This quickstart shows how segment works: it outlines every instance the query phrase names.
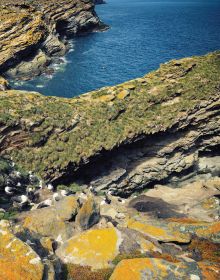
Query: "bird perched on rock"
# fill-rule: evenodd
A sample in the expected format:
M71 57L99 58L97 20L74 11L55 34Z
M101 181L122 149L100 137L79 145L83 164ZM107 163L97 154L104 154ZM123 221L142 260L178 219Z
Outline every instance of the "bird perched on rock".
M12 201L16 204L14 205L17 206L21 208L23 208L23 207L28 205L29 203L29 201L28 196L24 195L20 195L22 196L18 196L12 197Z
M48 190L49 190L53 191L54 189L53 185L52 184L48 184L47 186Z
M53 200L55 201L59 201L61 198L59 194L59 192L58 194L57 192L53 194Z

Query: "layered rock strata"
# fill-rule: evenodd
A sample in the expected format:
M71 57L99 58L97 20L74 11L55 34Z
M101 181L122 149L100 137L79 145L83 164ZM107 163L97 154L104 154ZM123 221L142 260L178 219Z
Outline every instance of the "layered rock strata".
M76 0L72 1L68 0L56 1L25 1L17 0L13 1L7 0L0 0L0 13L0 72L9 77L24 79L32 78L35 75L40 75L53 60L54 58L65 54L68 49L67 37L103 29L107 28L99 19L95 12L93 1L87 0Z
M58 184L65 182L67 184L77 180L92 186L97 191L111 190L115 194L125 196L156 184L169 181L174 185L180 181L179 177L184 175L186 179L191 175L202 177L206 176L219 175L219 152L220 138L219 134L220 82L220 54L216 52L203 57L187 58L162 65L160 69L141 78L113 87L108 87L71 99L48 97L35 93L9 90L1 92L0 96L1 124L0 133L1 155L10 156L25 169L34 171L45 180Z

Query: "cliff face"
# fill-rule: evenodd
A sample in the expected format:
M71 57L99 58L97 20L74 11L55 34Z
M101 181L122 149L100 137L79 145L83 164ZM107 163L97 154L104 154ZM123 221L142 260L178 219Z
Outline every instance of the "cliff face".
M25 79L41 74L50 63L54 57L62 55L67 51L68 47L65 37L103 29L107 27L98 18L94 10L94 3L90 0L79 0L45 1L41 0L37 1L5 0L0 0L0 39L0 73L4 73L8 76Z
M171 62L163 65L158 70L138 79L113 87L108 87L71 99L51 97L46 97L39 94L11 90L0 92L0 155L10 155L14 161L27 170L32 170L41 176L47 181L58 183L69 182L80 179L93 186L97 191L109 189L114 193L125 196L142 189L161 182L168 181L175 183L181 175L219 175L220 171L219 161L220 131L220 54L216 52L203 57L194 57Z

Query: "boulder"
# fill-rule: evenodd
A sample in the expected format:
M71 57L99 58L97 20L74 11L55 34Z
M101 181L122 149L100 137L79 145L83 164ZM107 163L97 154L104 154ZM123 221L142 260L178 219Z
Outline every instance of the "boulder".
M78 209L78 204L76 198L73 196L67 196L60 200L60 201L57 202L56 201L54 206L60 219L64 221L68 221L75 217L77 213Z
M141 280L143 279L160 280L164 279L169 280L200 280L201 275L200 270L196 262L187 263L183 262L177 262L173 263L162 259L152 258L137 258L135 259L127 259L123 260L118 264L110 278L110 280Z
M40 258L37 254L32 248L12 234L9 230L7 226L2 226L3 222L1 222L0 227L0 280L13 280L17 279L22 280L30 279L28 280L42 280L43 278L44 266Z
M38 234L41 236L51 237L52 238L61 241L68 239L74 231L74 225L70 225L72 224L66 221L70 221L76 214L77 210L77 203L75 198L71 196L72 197L65 197L60 201L55 203L55 205L50 207L35 210L31 211L21 214L19 218L23 227L27 229L31 232Z
M93 269L102 269L110 267L111 262L119 253L119 247L122 242L121 233L117 229L113 228L108 228L106 229L92 229L77 235L73 237L67 241L56 250L57 255L64 263L91 267Z
M140 232L145 235L155 239L159 241L166 242L173 242L186 243L190 242L191 238L189 232L181 232L180 228L175 228L169 227L168 223L165 223L161 221L140 221L136 219L129 219L127 222L127 227L131 229L133 229Z
M91 228L91 227L99 222L100 218L100 208L92 197L89 197L88 199L83 205L80 209L76 217L76 221L80 227L84 230Z

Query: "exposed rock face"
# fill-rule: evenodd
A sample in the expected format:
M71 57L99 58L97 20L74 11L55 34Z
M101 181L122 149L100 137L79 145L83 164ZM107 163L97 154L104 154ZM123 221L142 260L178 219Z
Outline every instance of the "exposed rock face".
M219 75L220 56L218 52L202 57L189 58L162 65L160 69L141 78L113 87L106 88L83 95L77 98L69 99L50 97L18 91L5 91L0 93L1 127L1 155L10 154L24 168L35 171L46 180L59 184L60 181L68 183L69 178L83 180L97 191L111 190L115 194L126 196L134 192L161 182L169 180L173 185L180 181L179 176L190 174L203 177L203 173L210 176L219 174L219 147L220 143L219 130L220 86Z
M108 228L110 229L91 230L76 236L69 240L60 247L56 252L59 257L66 263L78 264L80 265L89 266L95 269L102 269L108 267L111 260L113 260L119 253L119 247L122 241L120 234L120 232L113 228ZM108 246L105 245L108 244Z
M122 279L126 280L130 280L137 279L135 280L148 279L156 280L161 279L165 279L169 280L176 279L184 280L188 279L193 280L198 280L201 278L197 275L205 276L201 272L200 267L194 262L180 262L172 263L165 260L159 259L153 258L155 259L147 258L135 258L137 259L125 260L121 261L116 268L114 272L110 278L110 280L118 280ZM213 270L213 273L210 273L210 277L216 276ZM212 269L215 270L215 268Z
M14 69L7 72L7 76L12 76L18 78L27 79L34 75L38 75L45 71L45 67L51 63L51 57L63 55L67 51L68 47L64 37L103 29L107 27L101 23L94 10L94 3L90 0L78 0L46 1L42 0L26 1L17 0L13 1L9 0L0 0L1 7L0 16L0 35L1 39L0 48L0 72L4 73L17 65L19 66Z
M10 232L9 228L6 223L0 221L0 279L5 280L23 279L38 280L43 280L44 267L39 256L37 254L32 248L25 243L20 240Z
M79 211L78 216L77 214L76 220L82 229L86 230L93 226L95 224L99 222L100 216L100 212L99 207L92 197L91 197L86 201L85 201L83 205Z

